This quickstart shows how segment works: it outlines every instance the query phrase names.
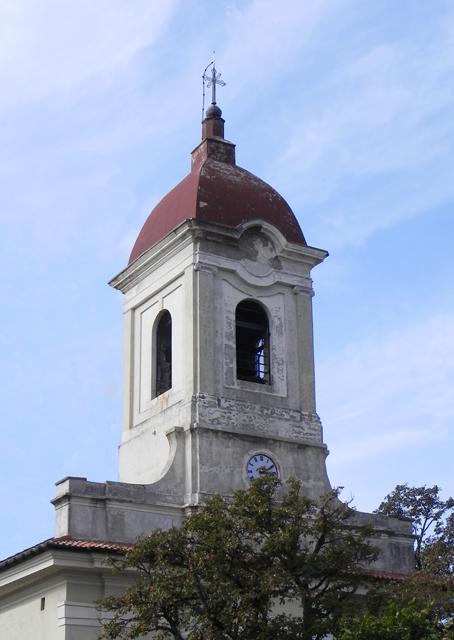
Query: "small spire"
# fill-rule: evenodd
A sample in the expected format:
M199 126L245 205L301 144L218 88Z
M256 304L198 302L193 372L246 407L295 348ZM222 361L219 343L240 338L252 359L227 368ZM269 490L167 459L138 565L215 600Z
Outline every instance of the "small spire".
M215 53L213 50L213 60L206 68L202 77L203 79L203 96L202 119L215 117L219 118L222 116L222 112L216 103L216 84L222 87L226 85L224 81L220 79L222 74L217 72L215 66ZM205 115L204 114L205 84L206 81L207 87L212 89L212 102ZM211 77L206 73L210 66L212 67L211 72Z

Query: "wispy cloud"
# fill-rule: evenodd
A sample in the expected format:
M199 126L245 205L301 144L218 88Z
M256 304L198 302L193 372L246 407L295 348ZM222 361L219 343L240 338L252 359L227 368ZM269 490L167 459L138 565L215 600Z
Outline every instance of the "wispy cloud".
M317 386L318 408L324 427L324 438L331 452L327 464L329 476L333 483L343 485L352 493L359 508L368 511L376 508L385 495L397 484L408 481L411 485L418 486L428 483L437 483L450 493L452 486L452 468L451 461L454 444L453 420L454 414L454 314L435 316L387 335L373 336L349 345L324 361L317 369Z
M341 442L342 438L347 438L351 447L353 439L359 456L374 452L384 451L411 443L423 443L428 434L447 434L454 415L454 314L433 317L418 325L404 329L398 333L375 339L369 339L350 345L322 363L317 370L319 404L322 418L331 437Z
M109 84L115 75L126 75L128 64L138 51L150 45L160 37L177 5L179 0L171 0L161 3L138 0L132 3L121 0L100 0L95 3L85 0L75 3L62 3L55 0L43 0L38 3L28 0L2 3L0 7L0 84L9 89L3 94L0 108L24 104L53 96L62 99L80 98L83 83L95 78L98 90Z
M411 19L405 32L392 33L376 24L372 28L369 17L349 25L353 46L345 50L342 45L349 36L343 23L332 35L339 46L339 56L331 60L332 64L327 74L315 81L316 90L307 106L300 84L298 96L303 106L291 120L288 142L275 167L280 180L299 210L310 209L318 233L333 247L348 243L359 244L378 229L389 227L407 218L426 212L454 198L454 182L447 177L454 171L452 150L454 142L454 42L452 36L454 17L453 9L446 9L443 15L424 15L424 23ZM320 47L315 44L311 50L313 55ZM354 28L363 36L353 35Z

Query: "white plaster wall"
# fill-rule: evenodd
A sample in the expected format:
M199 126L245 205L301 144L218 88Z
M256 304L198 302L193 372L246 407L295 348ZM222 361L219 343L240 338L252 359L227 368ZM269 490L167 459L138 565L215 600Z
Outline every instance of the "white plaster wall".
M156 248L151 264L140 272L140 277L134 279L134 285L129 287L125 293L123 311L124 315L123 412L123 431L125 436L132 427L145 421L182 397L182 385L185 378L185 371L190 364L182 354L183 334L182 322L185 315L184 306L188 298L188 279L186 272L189 266L192 272L193 251L192 242L186 240L165 251L161 248ZM169 311L172 316L174 336L177 330L177 343L174 349L174 354L181 364L176 374L172 392L158 402L153 402L152 355L153 345L150 332L146 333L164 307L164 303L173 306ZM176 309L172 292L181 285L181 298ZM144 344L140 346L141 324L143 330ZM189 278L189 290L192 285Z
M134 310L134 331L133 335L134 357L133 377L134 397L133 427L143 422L149 417L152 406L161 405L167 406L170 398L176 399L177 394L181 396L183 376L183 290L182 277L170 284ZM155 392L156 342L155 338L156 328L160 316L164 310L169 311L172 318L172 388L157 398Z
M28 588L12 596L2 599L0 607L0 639L5 640L66 640L64 628L58 626L57 617L57 605L65 596L65 584L62 580L60 584L42 584ZM45 609L41 611L41 597L45 597ZM87 638L83 640L92 640Z
M111 595L121 595L129 585L135 582L136 574L132 571L116 576L102 564L106 554L57 550L44 553L10 568L0 574L0 640L97 640L101 632L101 625L108 615L97 611L93 601ZM45 608L41 611L41 600L45 597Z
M170 449L166 431L169 427L174 425L158 423L150 424L150 419L183 399L184 361L184 277L180 276L138 306L133 311L132 334L130 338L132 345L132 376L127 380L127 384L132 386L133 405L132 422L129 429L123 432L123 440L119 455L119 481L150 484L160 479L167 469L174 453ZM156 343L156 327L163 310L168 310L172 318L172 388L157 397L155 393Z

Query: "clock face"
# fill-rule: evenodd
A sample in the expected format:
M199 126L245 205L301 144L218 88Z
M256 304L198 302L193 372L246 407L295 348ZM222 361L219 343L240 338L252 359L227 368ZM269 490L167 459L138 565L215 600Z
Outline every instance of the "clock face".
M277 467L273 460L268 456L264 454L256 454L249 459L246 469L248 478L252 481L267 472L272 474L276 476L278 475Z

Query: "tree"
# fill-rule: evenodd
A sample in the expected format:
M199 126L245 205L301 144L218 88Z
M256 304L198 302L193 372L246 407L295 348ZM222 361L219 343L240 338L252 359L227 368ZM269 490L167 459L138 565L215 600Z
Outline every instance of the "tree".
M436 542L444 541L449 531L451 532L451 543L453 542L454 526L451 513L451 520L445 518L454 509L454 501L451 497L444 501L439 497L440 489L436 484L432 487L409 487L407 483L397 486L383 501L375 512L390 516L411 519L415 541L415 569L422 570L425 561L424 552Z
M405 580L384 582L371 588L368 594L368 610L366 614L345 620L340 640L421 640L454 639L454 502L451 497L445 501L441 500L439 487L411 487L404 484L397 486L385 499L376 511L385 515L411 519L415 538L414 552L415 560L415 572Z
M380 616L369 613L348 620L346 626L337 637L337 640L454 640L454 631L451 625L435 620L431 606L421 609L414 597L402 606L390 600Z
M135 568L139 580L120 597L110 597L98 603L99 608L114 614L104 628L102 638L137 638L156 631L159 638L199 640L278 640L283 639L320 640L338 629L339 621L351 605L352 597L362 579L362 568L375 560L379 552L370 543L371 527L356 527L354 521L354 510L338 499L338 490L332 491L317 502L302 495L301 483L292 479L284 485L271 475L265 474L253 482L248 490L237 491L229 501L217 495L185 520L182 526L165 531L158 530L138 541L132 550L119 559L109 560L116 572Z
M421 569L430 574L444 578L454 580L454 513L451 512L443 521L436 524L434 534L428 537L424 543L421 555ZM453 508L450 505L448 509Z

